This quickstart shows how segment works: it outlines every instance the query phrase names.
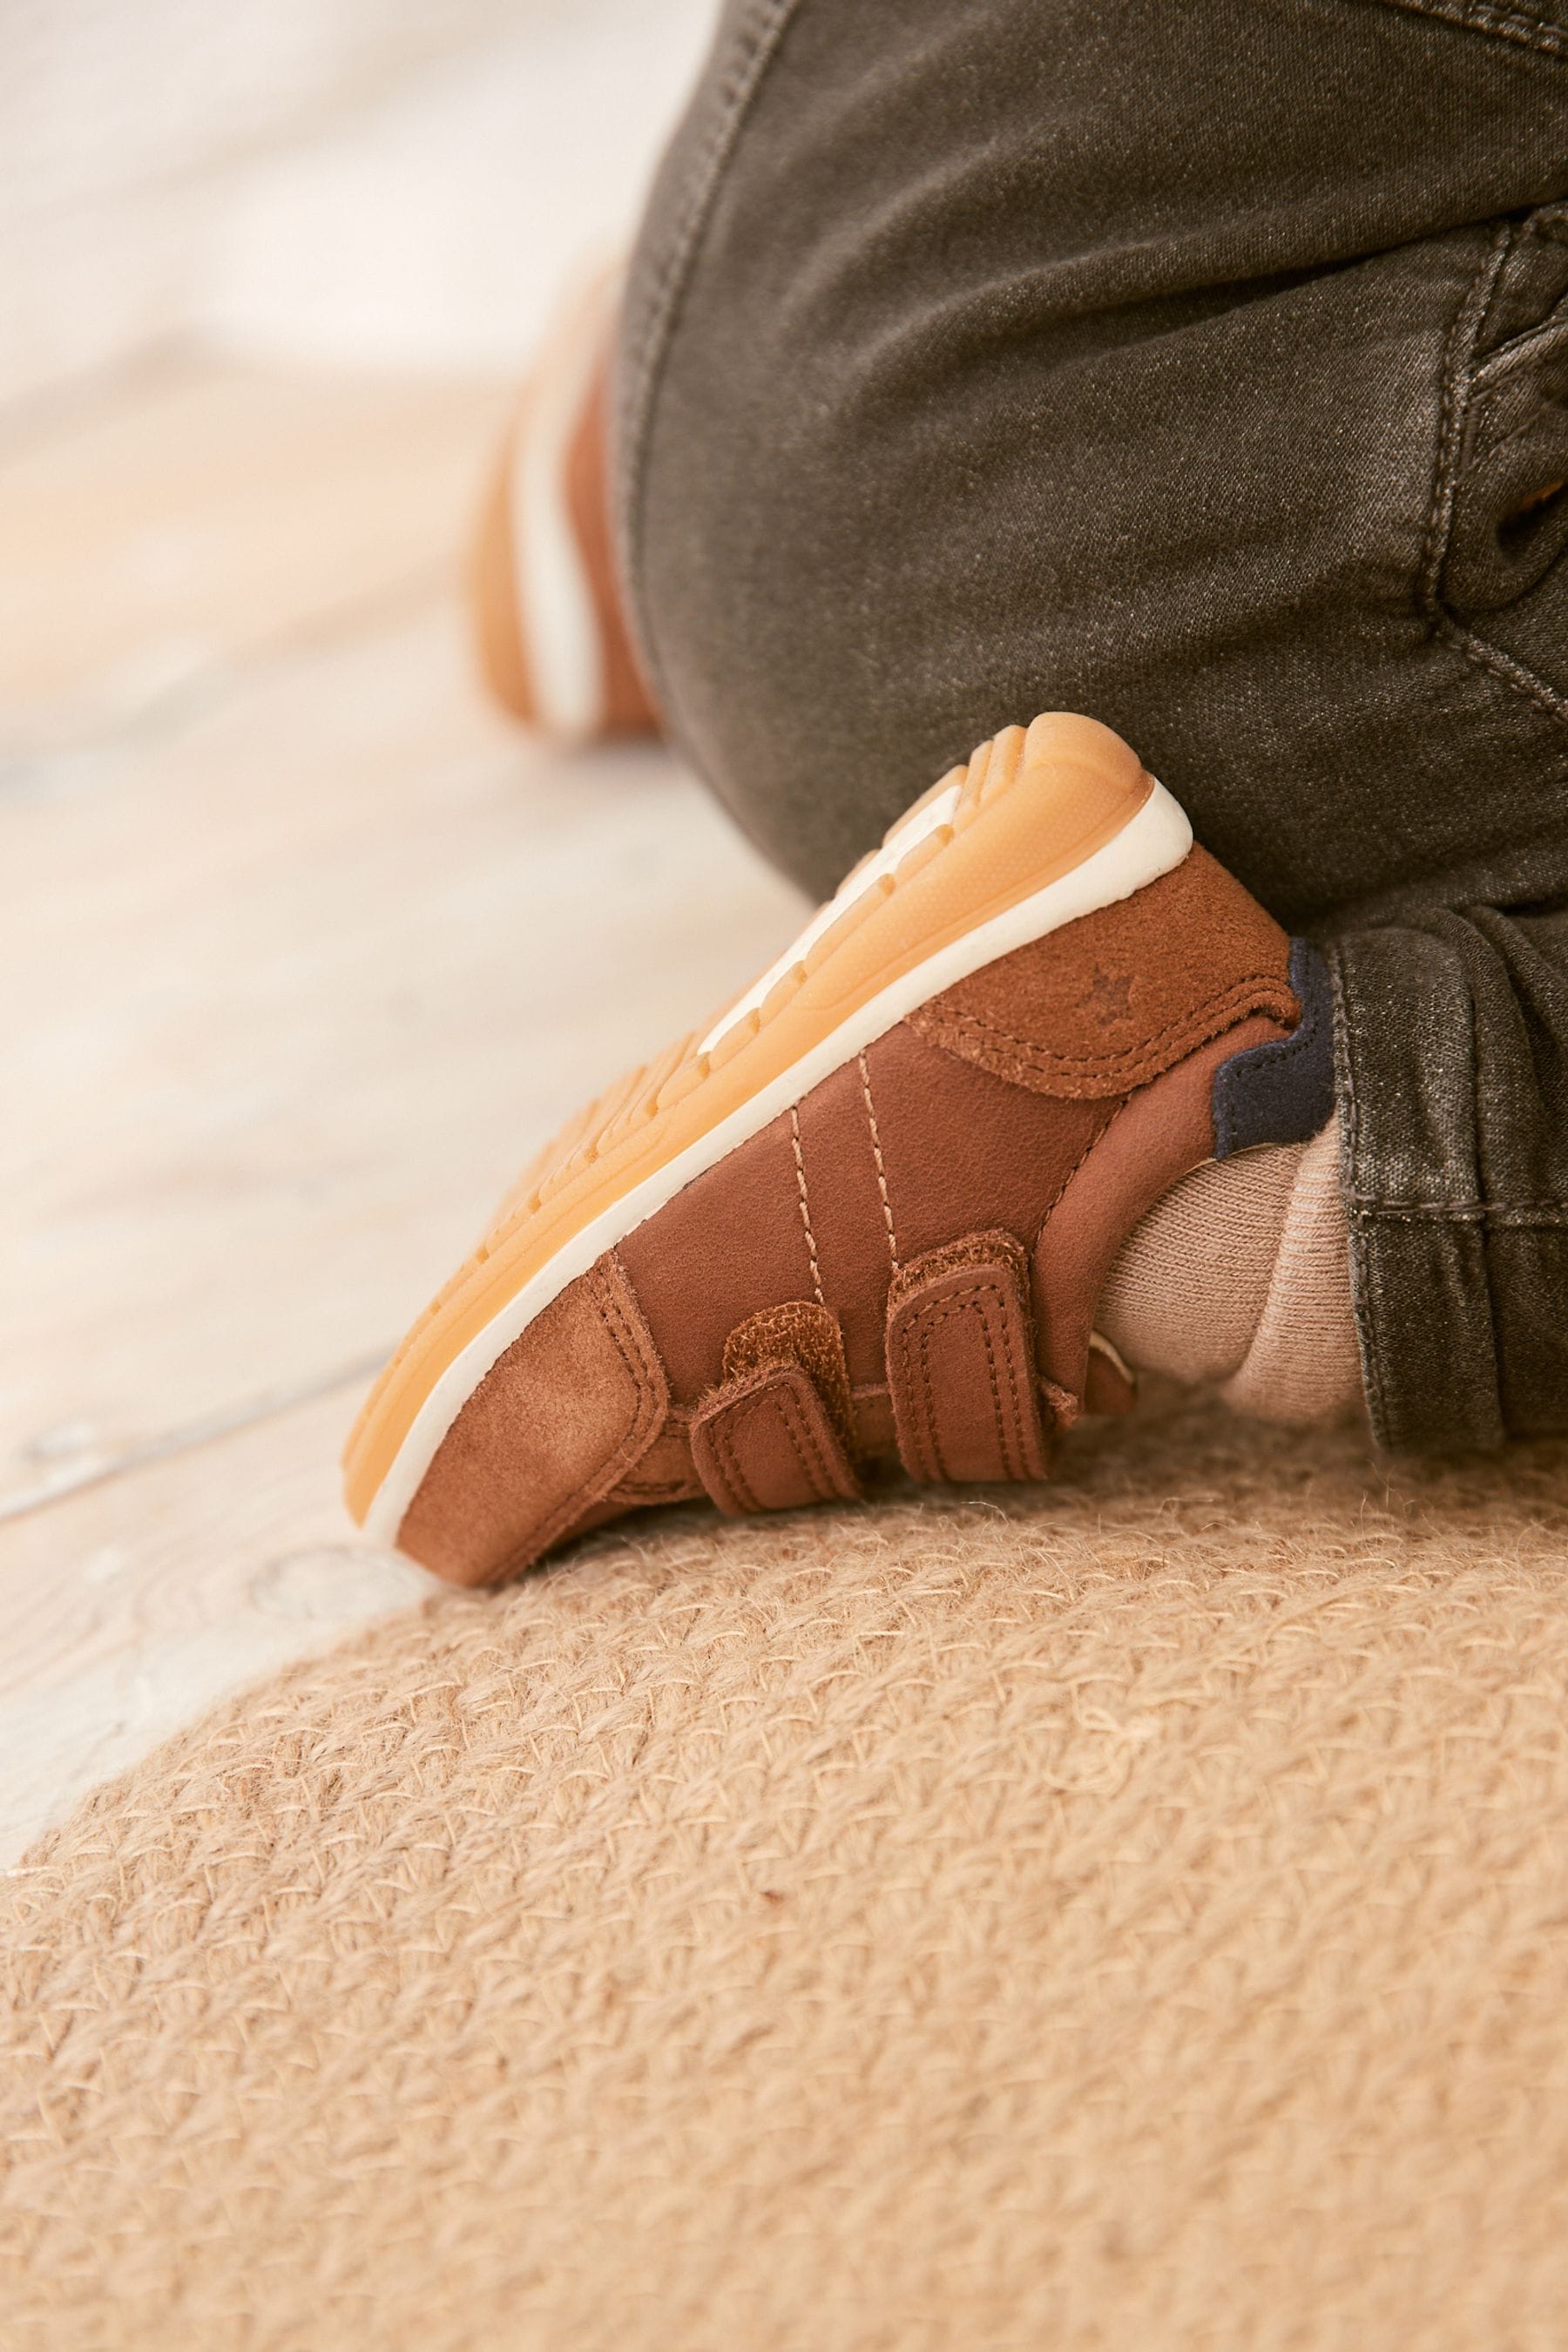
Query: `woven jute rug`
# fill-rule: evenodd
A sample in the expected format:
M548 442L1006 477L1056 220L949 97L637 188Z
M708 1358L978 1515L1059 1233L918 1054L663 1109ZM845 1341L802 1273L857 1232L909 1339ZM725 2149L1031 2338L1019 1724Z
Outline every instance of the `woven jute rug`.
M1559 2350L1568 2331L1568 1451L1400 1475L1390 1487L1354 1433L1284 1437L1174 1407L1077 1448L1055 1488L727 1528L692 1514L591 1548L502 1597L449 1596L224 1708L95 1798L36 1849L8 1899L0 2341L16 2346L681 2352L934 2352L943 2347Z

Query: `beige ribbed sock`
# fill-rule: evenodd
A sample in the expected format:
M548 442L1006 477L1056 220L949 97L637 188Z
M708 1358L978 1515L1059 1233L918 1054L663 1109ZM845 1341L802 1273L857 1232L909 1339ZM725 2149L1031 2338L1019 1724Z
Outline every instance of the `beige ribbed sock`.
M1097 1319L1099 1328L1130 1364L1191 1382L1214 1381L1236 1408L1268 1420L1296 1423L1321 1420L1363 1400L1359 1353L1352 1301L1347 1225L1339 1189L1337 1129L1332 1123L1307 1145L1258 1148L1194 1170L1145 1216L1122 1246L1108 1280Z

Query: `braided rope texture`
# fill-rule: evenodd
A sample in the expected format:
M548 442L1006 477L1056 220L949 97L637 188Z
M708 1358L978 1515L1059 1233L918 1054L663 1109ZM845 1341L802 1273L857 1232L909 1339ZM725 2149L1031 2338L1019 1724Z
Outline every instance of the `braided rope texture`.
M1354 1431L1267 1432L1171 1400L1071 1449L1057 1486L724 1526L694 1510L599 1539L510 1592L440 1598L224 1707L95 1796L35 1849L5 1894L0 2067L0 2343L12 2347L579 2352L945 2352L948 2347L1273 2352L1559 2347L1568 2297L1568 1447L1384 1476Z

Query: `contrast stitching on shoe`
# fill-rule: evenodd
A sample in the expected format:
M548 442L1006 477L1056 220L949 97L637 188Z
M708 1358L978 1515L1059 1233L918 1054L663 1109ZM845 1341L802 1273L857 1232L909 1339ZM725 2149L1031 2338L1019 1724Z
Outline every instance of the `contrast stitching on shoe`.
M1131 1093L1121 1100L1105 1122L1091 1134L1045 1208L1036 1233L1037 1242L1073 1181L1089 1158L1135 1097Z
M790 1111L792 1144L796 1172L800 1212L805 1236L816 1303L826 1306L816 1243L809 1213L807 1183L803 1154L797 1106L792 1106Z
M760 1413L771 1410L776 1414L804 1476L820 1501L837 1492L816 1432L812 1431L793 1391L787 1387L775 1387L734 1402L716 1413L713 1433L716 1449L723 1449L725 1475L743 1509L755 1514L766 1507L759 1502L755 1491L740 1468L734 1443L738 1431Z
M1129 1066L1135 1067L1167 1043L1184 1037L1202 1023L1220 1024L1241 1009L1268 1010L1255 1003L1257 992L1263 990L1288 995L1299 1004L1296 992L1273 972L1259 971L1245 975L1121 1051L1089 1054L1058 1052L1006 1031L985 1016L955 1007L934 1013L935 999L911 1018L918 1034L927 1034L920 1016L927 1014L931 1030L950 1026L976 1034L979 1042L1004 1046L1026 1066L1043 1074L1058 1069L1066 1073L1124 1075ZM1217 1024L1190 1041L1194 1047L1218 1033Z
M762 1370L779 1367L800 1371L807 1381L843 1447L847 1463L856 1454L852 1396L837 1319L822 1301L819 1320L810 1319L806 1333L801 1333L797 1316L808 1307L805 1300L789 1300L759 1311L732 1330L725 1343L723 1360L725 1383L745 1379ZM763 1355L746 1355L731 1364L731 1351L742 1333L755 1333L764 1326L773 1352Z
M894 1223L886 1178L885 1165L871 1090L867 1054L863 1049L858 1057L863 1097L868 1116L877 1176L892 1268L895 1276L899 1273L899 1261Z
M938 1324L962 1312L973 1312L978 1316L987 1367L999 1451L1005 1465L1009 1465L1010 1433L1003 1411L986 1286L976 1281L964 1292L955 1294L949 1304L937 1306L925 1318L926 1328L922 1337L922 1353L929 1365L930 1348ZM1016 1381L1010 1362L1007 1370L1015 1412L1017 1405Z
M1308 1017L1306 1000L1296 991L1302 1010L1295 1027L1283 1038L1260 1041L1256 1047L1242 1050L1268 1056L1268 1066L1277 1069L1301 1055L1314 1051L1319 1043L1320 1030Z
M930 1364L931 1340L938 1324L961 1313L979 1312L1001 1452L1005 1462L1008 1456L1010 1433L1004 1415L994 1353L988 1306L997 1296L996 1286L979 1277L946 1301L912 1307L910 1320L915 1328L900 1333L900 1346L907 1358L912 1340L919 1339L921 1380L930 1454L942 1477L949 1475L942 1451ZM1019 1410L1016 1371L1009 1353L1007 1365L1009 1388L1015 1411Z
M492 1254L598 1159L600 1148L652 1066L646 1066L609 1090L563 1131L570 1144L547 1144L537 1159L544 1167L531 1195L508 1213L486 1236L486 1255ZM754 1005L738 1020L730 1020L713 1034L711 1046L681 1056L661 1086L653 1109L661 1111L666 1090L694 1064L700 1066L700 1079L705 1080L711 1059L726 1046L739 1027L748 1026L748 1044L770 1025L783 1007L814 974L805 960L797 960L768 992L773 1010ZM922 860L910 876L905 860L855 893L842 909L842 917L869 915L926 870ZM986 803L970 787L973 760L964 771L965 786L945 830L948 842L966 830ZM460 1269L421 1321L429 1321L464 1276ZM622 1103L622 1111L596 1117L599 1103L614 1097ZM612 1151L619 1148L630 1129L625 1127L608 1146ZM417 1336L418 1326L404 1341L406 1349ZM1005 780L1000 789L1008 790L1017 774Z
M761 1507L741 1468L734 1440L735 1422L729 1411L718 1417L710 1432L717 1470L727 1490L727 1499L736 1504L742 1512L756 1513Z
M944 1479L947 1474L935 1418L929 1368L923 1349L916 1355L915 1344L921 1332L917 1316L912 1329L907 1322L898 1334L904 1382L911 1387L918 1371L923 1410L919 1428L912 1433L918 1456L918 1473Z
M1022 1475L1021 1458L1003 1410L988 1306L996 1298L996 1286L977 1278L962 1291L951 1294L948 1299L927 1306L915 1305L910 1319L915 1328L900 1333L900 1345L905 1354L918 1338L920 1350L919 1366L925 1422L924 1438L938 1475L946 1481L952 1479L942 1447L930 1360L932 1338L939 1324L956 1316L978 1313L985 1355L1001 1456L1015 1476ZM1016 1370L1008 1354L1008 1382L1015 1416L1019 1411Z
M785 1387L776 1392L782 1417L805 1478L815 1486L819 1499L826 1499L837 1490L818 1432L812 1426L793 1389Z

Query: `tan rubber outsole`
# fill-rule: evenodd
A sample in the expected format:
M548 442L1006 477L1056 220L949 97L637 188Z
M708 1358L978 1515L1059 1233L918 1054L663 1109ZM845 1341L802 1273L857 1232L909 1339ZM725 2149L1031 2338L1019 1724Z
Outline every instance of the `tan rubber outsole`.
M528 1168L493 1230L414 1326L369 1396L345 1449L346 1496L353 1516L390 1542L440 1440L493 1361L564 1285L701 1171L932 994L1018 945L1134 891L1179 861L1192 839L1184 816L1120 739L1091 719L1052 713L999 734L918 802L775 968L704 1037L690 1035L590 1105Z

